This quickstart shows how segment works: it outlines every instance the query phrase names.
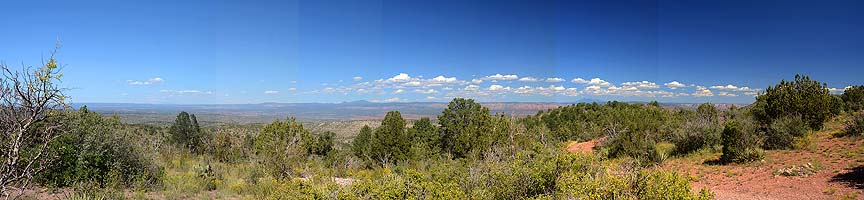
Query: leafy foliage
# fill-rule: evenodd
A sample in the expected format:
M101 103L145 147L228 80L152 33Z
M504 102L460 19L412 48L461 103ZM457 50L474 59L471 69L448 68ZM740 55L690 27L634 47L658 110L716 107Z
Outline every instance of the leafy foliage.
M853 86L846 88L841 96L841 98L845 103L846 108L851 111L858 111L864 109L864 86L859 85L857 86Z
M809 127L799 116L787 116L774 120L770 125L769 129L766 133L764 144L764 148L769 149L786 149L793 148L795 139L800 140L806 137Z
M304 129L302 124L298 123L295 118L289 118L283 121L277 120L263 127L261 131L255 140L255 153L270 174L275 177L280 178L288 178L297 174L293 170L293 166L299 163L306 158L307 149L305 145L310 139L310 133Z
M709 103L704 103L699 106L695 113L683 110L679 112L679 115L683 115L686 119L679 129L675 130L674 140L676 148L675 151L676 154L685 154L696 151L703 148L710 148L721 145L721 136L722 127L719 116L719 112L713 104Z
M370 154L373 160L381 164L397 163L405 160L408 158L410 149L410 139L407 134L406 127L406 123L398 111L389 111L386 115L380 126L375 130L371 138L371 144Z
M722 154L720 158L720 162L733 163L740 163L749 162L761 159L763 155L762 151L759 147L759 136L756 135L755 126L752 121L743 116L739 116L738 118L726 122L725 126L722 133L722 139L723 143Z
M38 177L39 181L43 184L56 187L63 187L81 184L95 184L100 187L119 185L124 186L131 186L135 184L151 186L157 184L162 172L160 168L156 167L149 157L145 156L141 150L135 147L132 140L123 133L119 119L115 118L104 117L97 113L90 112L85 105L79 111L67 113L70 127L70 131L62 135L51 144L51 148L58 157L54 164Z
M844 135L855 136L859 136L864 135L864 112L857 112L853 114L850 120L850 121L846 123L846 126Z
M447 108L438 117L440 126L439 131L441 136L442 144L441 145L445 151L457 158L463 158L473 154L477 154L486 149L491 145L493 136L490 135L492 127L492 123L491 116L488 109L475 102L471 99L456 98L449 103Z
M172 141L183 146L193 152L199 153L204 152L203 145L203 141L204 135L198 123L197 119L194 114L190 116L187 112L182 112L177 115L174 123L170 126L169 133L171 136Z
M755 119L765 124L771 124L773 121L786 116L800 116L803 121L811 128L815 130L821 129L825 121L831 117L839 114L842 103L839 98L831 95L825 84L815 80L812 80L807 76L796 75L794 81L782 81L775 86L766 88L765 93L756 97L756 101L753 106L753 112Z

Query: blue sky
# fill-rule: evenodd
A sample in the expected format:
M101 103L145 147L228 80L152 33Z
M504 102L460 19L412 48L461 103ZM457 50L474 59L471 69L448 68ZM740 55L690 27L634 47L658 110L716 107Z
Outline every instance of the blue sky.
M63 43L58 57L64 65L64 82L74 102L105 102L205 104L278 102L407 101L446 101L454 97L467 97L485 101L547 101L570 102L582 99L677 102L719 102L750 103L759 90L800 73L807 74L839 92L846 86L863 84L864 65L864 1L446 1L249 1L37 1L4 1L0 7L0 58L10 66L37 65L58 39Z

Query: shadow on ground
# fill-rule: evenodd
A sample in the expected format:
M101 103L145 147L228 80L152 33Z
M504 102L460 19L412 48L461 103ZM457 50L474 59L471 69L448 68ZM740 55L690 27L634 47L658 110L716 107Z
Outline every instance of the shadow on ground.
M839 174L832 177L831 182L837 182L859 189L864 189L864 166L860 166L849 169L852 171L845 173Z

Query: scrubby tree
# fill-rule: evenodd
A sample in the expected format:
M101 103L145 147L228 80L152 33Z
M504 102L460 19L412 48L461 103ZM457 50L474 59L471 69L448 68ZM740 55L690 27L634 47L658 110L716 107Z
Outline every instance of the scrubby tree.
M851 111L856 111L864 109L864 86L859 85L857 86L853 86L846 88L841 96L841 98L845 103L846 108Z
M307 151L309 154L313 154L321 156L326 156L329 152L333 150L335 133L329 131L325 131L325 132L312 136L312 140L310 142L307 146Z
M278 178L287 178L296 174L292 171L292 167L298 164L307 157L307 153L306 142L308 142L310 137L309 132L294 118L289 118L283 121L277 120L263 127L263 128L255 140L255 152L257 156L271 175Z
M429 118L424 117L419 120L415 121L412 127L408 130L412 145L412 154L420 158L435 154L440 152L440 136L439 138L437 127L434 126Z
M720 134L723 128L719 119L719 112L713 104L709 103L705 103L700 105L694 113L690 114L684 114L686 119L684 123L675 132L675 153L680 154L685 154L704 148L708 148L721 144L721 139ZM682 111L683 113L687 113L689 111Z
M825 84L815 80L811 80L809 76L796 75L794 81L782 81L775 86L767 88L764 93L756 97L756 101L753 105L752 111L755 118L765 125L771 124L774 120L790 116L800 116L802 120L806 122L809 127L815 130L821 129L824 122L833 116L839 114L841 101L836 97L831 95Z
M406 129L406 123L398 111L389 111L386 115L380 126L375 130L371 140L371 155L374 160L382 164L397 163L407 159L410 151L410 139L408 136Z
M194 114L190 116L187 112L185 111L178 114L174 122L170 128L169 131L172 141L180 145L193 152L203 152L203 147L202 142L203 134L198 124L197 119Z
M743 116L741 116L726 122L725 126L722 133L722 142L723 146L720 161L727 163L740 163L753 161L761 159L763 155L762 151L758 146L759 141L754 126L751 121Z
M440 126L439 130L442 141L442 146L446 152L458 158L469 156L472 152L485 150L490 145L491 141L490 134L492 129L491 116L488 109L475 102L471 99L456 98L449 103L447 108L438 117Z
M61 119L61 113L69 107L65 102L66 98L59 84L62 76L60 72L61 67L54 57L59 46L52 51L41 67L22 67L20 71L10 69L4 62L0 62L0 102L0 146L0 197L15 199L31 186L31 180L52 163L52 159L48 149L50 143L65 130L65 121ZM17 195L9 196L12 189L18 190Z
M353 154L359 158L364 159L371 159L370 153L371 145L371 138L374 130L367 125L364 125L359 132L352 141L351 147Z

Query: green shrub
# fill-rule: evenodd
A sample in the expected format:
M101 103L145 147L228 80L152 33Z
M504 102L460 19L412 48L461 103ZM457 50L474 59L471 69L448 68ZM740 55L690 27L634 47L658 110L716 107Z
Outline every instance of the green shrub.
M296 176L297 173L293 167L299 165L307 156L306 146L311 137L307 130L303 128L303 125L297 122L295 118L289 118L283 121L277 120L272 123L265 126L263 128L255 140L255 152L258 159L265 167L267 171L271 176L281 179Z
M170 126L169 132L171 141L188 149L190 152L201 153L206 151L203 144L206 138L205 134L199 125L196 116L193 114L191 115L185 112L180 112L177 116L174 123Z
M674 139L676 148L674 153L679 155L694 152L703 148L711 148L721 144L721 138L722 126L719 119L719 112L713 104L707 103L700 105L694 114L686 114L686 111L682 111L682 115L685 115L686 120L675 132Z
M845 103L845 105L848 110L853 112L858 111L864 109L864 86L859 85L857 86L852 86L845 89L843 95L842 93L841 98Z
M762 151L758 146L758 137L756 134L754 126L749 120L743 119L734 119L727 122L722 133L722 139L723 143L722 154L720 158L720 162L733 163L741 163L755 161L761 159L763 155Z
M809 127L807 125L799 116L789 116L787 117L783 117L775 120L771 123L769 128L766 132L763 147L766 149L793 149L796 140L806 139Z
M133 139L126 135L126 131L120 123L118 118L104 117L97 113L91 112L84 106L79 111L66 113L70 131L61 135L50 145L51 153L57 157L53 164L37 177L37 181L45 185L56 187L63 187L84 184L94 184L99 187L116 186L154 186L160 182L163 172L161 168L152 163L152 158L148 157L138 148L133 144Z
M846 124L846 126L844 131L844 135L855 136L859 136L864 135L864 112L858 112L853 114L850 120Z
M826 120L836 115L841 111L842 105L842 100L835 96L831 95L825 84L811 79L807 76L796 75L794 81L782 81L774 87L768 87L763 94L756 97L756 101L752 106L752 111L756 120L760 121L765 125L770 125L775 120L790 116L800 116L803 121L811 128L815 130L820 130Z
M473 99L456 98L452 100L438 117L440 126L439 130L441 137L441 145L446 152L457 158L462 158L477 154L488 149L495 137L491 135L492 131L492 117L489 112L488 108L484 107L478 103L475 103Z

